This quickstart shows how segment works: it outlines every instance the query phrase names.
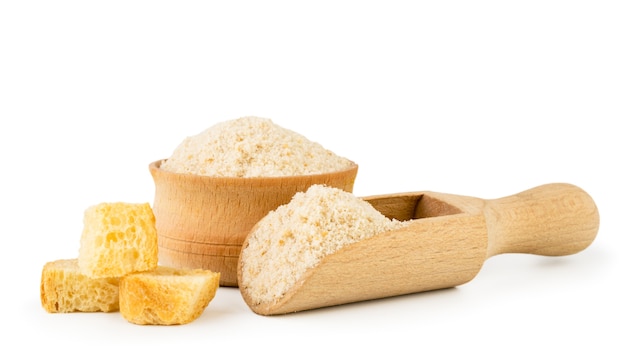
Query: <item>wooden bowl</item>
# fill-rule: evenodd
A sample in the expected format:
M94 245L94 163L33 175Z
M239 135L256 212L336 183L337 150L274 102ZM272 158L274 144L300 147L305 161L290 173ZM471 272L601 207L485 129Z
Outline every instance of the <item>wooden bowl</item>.
M237 277L237 265L242 244L252 227L265 215L279 206L288 203L295 193L307 190L311 185L322 184L352 192L358 168L354 162L350 168L340 171L322 174L281 177L254 177L250 178L228 177L213 177L169 172L161 169L160 165L165 160L159 160L148 165L155 184L155 196L153 206L158 237L159 261L161 265L183 268L202 268L221 273L220 286L238 286Z

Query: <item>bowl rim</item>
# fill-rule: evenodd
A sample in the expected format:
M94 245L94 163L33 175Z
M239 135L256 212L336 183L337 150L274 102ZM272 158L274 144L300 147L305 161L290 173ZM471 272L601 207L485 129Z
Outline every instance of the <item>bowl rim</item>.
M182 178L210 182L223 182L229 184L244 184L256 185L269 183L272 184L279 182L289 182L293 183L304 182L309 182L313 180L320 180L332 178L332 179L344 177L349 177L355 180L359 165L350 159L351 166L347 168L326 173L304 174L299 175L277 176L247 177L215 176L211 176L188 173L179 173L164 170L160 168L161 163L168 159L160 159L149 163L149 169L153 176L159 175L168 178L174 178L178 179Z

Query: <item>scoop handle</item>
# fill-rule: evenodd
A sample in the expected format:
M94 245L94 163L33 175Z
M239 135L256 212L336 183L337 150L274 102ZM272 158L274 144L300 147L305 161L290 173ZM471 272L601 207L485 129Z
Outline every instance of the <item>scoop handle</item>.
M548 256L558 256L574 254L583 250L591 244L596 237L599 227L599 213L596 205L590 195L580 188L571 184L558 183L539 186L511 196L486 201L484 210L488 231L488 240L487 257L504 253L525 253Z

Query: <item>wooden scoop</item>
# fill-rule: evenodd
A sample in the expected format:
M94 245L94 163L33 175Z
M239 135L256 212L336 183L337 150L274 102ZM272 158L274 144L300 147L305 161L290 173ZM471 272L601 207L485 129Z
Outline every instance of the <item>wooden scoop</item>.
M492 200L430 192L418 192L383 195L363 198L388 217L403 220L415 219L409 226L351 244L324 258L316 267L312 268L278 301L251 306L244 290L241 295L255 313L263 315L276 315L348 303L452 287L467 283L475 277L488 257L504 253L525 253L548 256L560 256L574 254L588 247L596 237L599 226L599 213L593 200L585 191L571 184L547 184L511 196Z

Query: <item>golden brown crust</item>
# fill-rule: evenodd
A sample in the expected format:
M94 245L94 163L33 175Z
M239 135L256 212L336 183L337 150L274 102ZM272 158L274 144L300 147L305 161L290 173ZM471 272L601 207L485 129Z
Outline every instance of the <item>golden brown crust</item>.
M187 270L169 267L159 266L153 271L133 273L120 278L120 311L124 318L133 324L148 325L177 325L190 323L199 317L214 297L219 286L220 273L201 269Z
M79 272L77 259L68 259L66 260L58 260L46 263L42 270L40 288L40 295L42 307L49 313L95 312L111 312L119 310L119 278L102 278L92 279Z

